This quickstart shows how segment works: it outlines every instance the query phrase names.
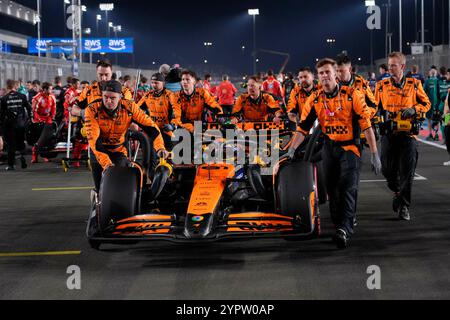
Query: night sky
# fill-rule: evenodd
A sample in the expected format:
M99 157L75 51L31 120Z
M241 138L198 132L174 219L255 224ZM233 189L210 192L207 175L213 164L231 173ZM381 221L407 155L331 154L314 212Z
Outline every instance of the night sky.
M189 1L157 1L111 0L115 5L115 9L109 15L109 20L116 24L122 25L123 31L119 36L135 38L135 65L142 68L152 68L152 62L173 64L178 63L185 67L204 68L203 60L207 59L210 68L218 73L224 71L233 75L250 73L252 69L252 60L251 56L253 29L252 18L246 11L250 8L259 8L260 14L256 19L257 47L289 53L291 58L286 70L294 71L305 65L313 66L316 58L327 56L333 56L345 49L354 60L361 56L364 65L370 64L370 48L369 31L366 27L367 16L363 0L330 0L214 1L193 0ZM442 35L448 43L448 0L435 0L435 28L432 23L432 0L425 0L426 26L426 42L442 43ZM62 37L72 34L64 27L63 0L42 0L43 14L42 37ZM406 42L415 42L414 22L414 0L403 0L403 37L406 51ZM382 30L374 30L374 59L384 57L385 47L385 12L383 6L388 0L376 0L377 5L382 7ZM30 36L36 36L35 28L4 16L0 17L0 28L26 34ZM83 27L90 27L95 37L95 16L100 13L98 3L107 1L83 0L82 4L86 5L89 11L83 14ZM276 71L281 67L284 57L261 53L257 70L266 70L272 68ZM398 50L398 0L392 0L391 23L393 49ZM120 56L119 64L130 66L133 60L131 55ZM36 0L18 0L17 2L36 9ZM106 26L103 14L98 36L106 36ZM332 47L326 42L326 38L335 38L336 42ZM207 51L203 42L212 42L213 46ZM418 14L418 28L420 28L420 14ZM246 50L240 49L244 45Z

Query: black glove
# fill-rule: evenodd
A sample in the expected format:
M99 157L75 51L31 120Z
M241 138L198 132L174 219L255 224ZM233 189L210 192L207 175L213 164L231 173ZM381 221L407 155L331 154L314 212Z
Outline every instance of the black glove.
M167 125L166 123L163 127L163 131L174 131L175 129L174 125L173 125L169 123Z
M416 114L416 110L413 108L407 108L402 111L402 118L404 119L411 118Z

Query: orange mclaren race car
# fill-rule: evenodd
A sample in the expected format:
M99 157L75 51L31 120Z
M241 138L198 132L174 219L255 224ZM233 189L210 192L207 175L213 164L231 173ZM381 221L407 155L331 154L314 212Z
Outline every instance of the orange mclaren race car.
M143 149L144 159L134 162L128 167L111 167L105 170L98 194L93 195L92 206L86 232L91 247L98 249L102 243L119 243L128 244L146 240L167 240L177 242L187 242L210 241L233 237L249 238L264 237L280 237L289 240L297 240L319 236L320 230L320 221L318 205L326 200L318 175L318 165L312 162L320 130L316 131L304 145L297 149L296 156L292 159L286 155L290 138L293 132L288 120L278 123L268 121L232 124L228 116L221 116L220 122L203 124L202 134L206 135L212 129L236 129L249 130L258 137L269 129L277 129L278 141L268 139L265 147L273 147L279 158L269 173L261 174L267 166L262 160L248 162L240 165L224 160L222 162L194 164L172 164L163 160L152 170L148 141L142 133L138 140ZM216 152L234 151L234 157L242 146L237 139L217 139L212 143L210 139L202 139L202 150L207 151L212 145L225 147ZM243 153L249 154L250 144L247 138Z

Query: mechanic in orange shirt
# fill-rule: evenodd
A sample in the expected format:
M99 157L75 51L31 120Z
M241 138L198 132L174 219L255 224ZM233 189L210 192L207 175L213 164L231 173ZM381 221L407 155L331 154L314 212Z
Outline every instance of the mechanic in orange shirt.
M393 209L395 214L402 220L410 220L410 216L409 209L411 201L411 193L412 185L418 158L417 142L413 134L409 132L395 132L388 130L381 130L382 135L381 140L381 157L383 174L387 180L389 189L394 192L393 201ZM394 52L388 55L388 66L391 77L378 82L376 87L375 96L381 115L387 120L394 118L397 113L401 113L402 119L408 119L412 122L419 113L427 112L431 108L431 103L422 86L421 81L412 77L406 77L404 74L406 63L406 58L402 53ZM382 127L387 125L382 123Z
M195 72L188 70L184 70L182 73L182 82L181 80L182 90L174 93L176 102L181 106L181 126L193 134L194 130L194 121L202 121L212 122L212 114L223 114L222 107L217 102L209 93L208 91L202 88L195 88L196 78L197 78Z
M100 60L97 64L96 69L97 81L93 81L91 85L87 86L79 95L76 102L72 108L71 113L74 116L84 116L84 111L87 107L87 106L95 101L102 101L102 91L101 89L104 83L112 79L112 71L113 65L107 60ZM122 88L122 94L125 99L132 100L132 95L126 89Z
M292 158L297 148L305 139L317 119L320 123L322 131L325 136L325 140L322 152L323 166L330 205L331 218L337 230L334 239L339 249L347 247L349 238L353 235L354 221L359 181L360 161L359 139L361 130L365 133L371 152L371 162L376 175L381 169L381 164L379 159L375 137L370 123L371 110L366 104L363 96L357 89L341 86L337 83L336 70L336 61L326 58L319 61L316 66L320 82L323 87L311 95L306 102L303 108L299 126L293 138L288 154Z
M133 101L121 98L122 86L118 81L112 80L105 83L102 89L102 101L95 102L89 105L86 110L85 117L86 129L87 137L91 151L92 172L95 185L95 191L99 190L103 170L113 165L126 166L130 163L127 157L127 150L125 146L125 135L132 121L136 122L145 132L153 143L153 147L159 157L168 158L168 153L165 149L163 140L157 125L153 121L144 111L137 107Z
M165 79L164 75L161 73L154 73L151 78L151 83L152 89L144 95L142 99L136 105L146 112L158 126L162 134L166 148L171 151L172 145L171 137L169 132L174 131L177 126L181 126L181 106L179 105L177 100L172 92L164 87Z
M348 86L356 89L363 93L365 97L365 101L367 105L372 109L373 117L377 111L377 107L374 95L370 88L368 82L362 77L358 75L352 73L352 63L350 58L346 54L341 54L336 58L337 66L337 75L339 83L344 86Z
M264 121L273 120L269 118L274 115L273 121L278 123L283 112L273 97L269 94L261 91L261 84L259 80L255 75L248 78L247 92L239 96L232 110L233 115L241 114L244 121ZM235 117L232 122L237 124L238 121Z
M319 89L319 87L314 81L314 76L311 69L309 67L305 67L300 69L298 75L299 84L295 86L290 95L287 107L288 114L291 121L298 122L297 114L300 118L304 104L311 94Z
M32 151L32 158L31 163L38 163L38 155L40 148L45 146L56 129L54 122L55 117L56 113L56 99L52 93L52 85L47 82L42 83L42 91L33 97L32 101L33 123L44 123L43 129L37 143L33 146ZM44 158L44 162L48 162L48 159Z

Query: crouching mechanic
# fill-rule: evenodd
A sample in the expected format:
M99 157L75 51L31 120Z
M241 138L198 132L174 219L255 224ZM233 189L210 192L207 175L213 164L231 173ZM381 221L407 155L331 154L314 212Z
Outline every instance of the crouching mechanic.
M353 235L353 231L359 180L360 164L360 128L365 133L371 152L371 162L376 175L381 172L381 163L378 153L374 133L371 127L370 119L372 111L365 102L363 94L357 89L339 85L336 80L336 62L331 59L323 59L316 64L319 79L323 87L312 94L305 103L301 114L300 123L294 136L289 152L289 156L293 157L295 150L303 141L317 118L325 137L324 146L322 150L323 167L330 204L330 211L332 220L336 228L336 233L334 240L339 248L345 248L349 238Z
M105 83L102 89L102 101L98 102L94 102L87 107L85 114L85 124L88 141L91 149L92 172L95 185L95 191L98 192L100 185L103 170L111 166L127 166L129 162L125 145L125 135L132 121L136 122L140 126L153 142L153 147L159 157L167 158L169 153L165 150L163 140L157 125L139 108L131 100L121 99L122 86L119 82L112 80Z

